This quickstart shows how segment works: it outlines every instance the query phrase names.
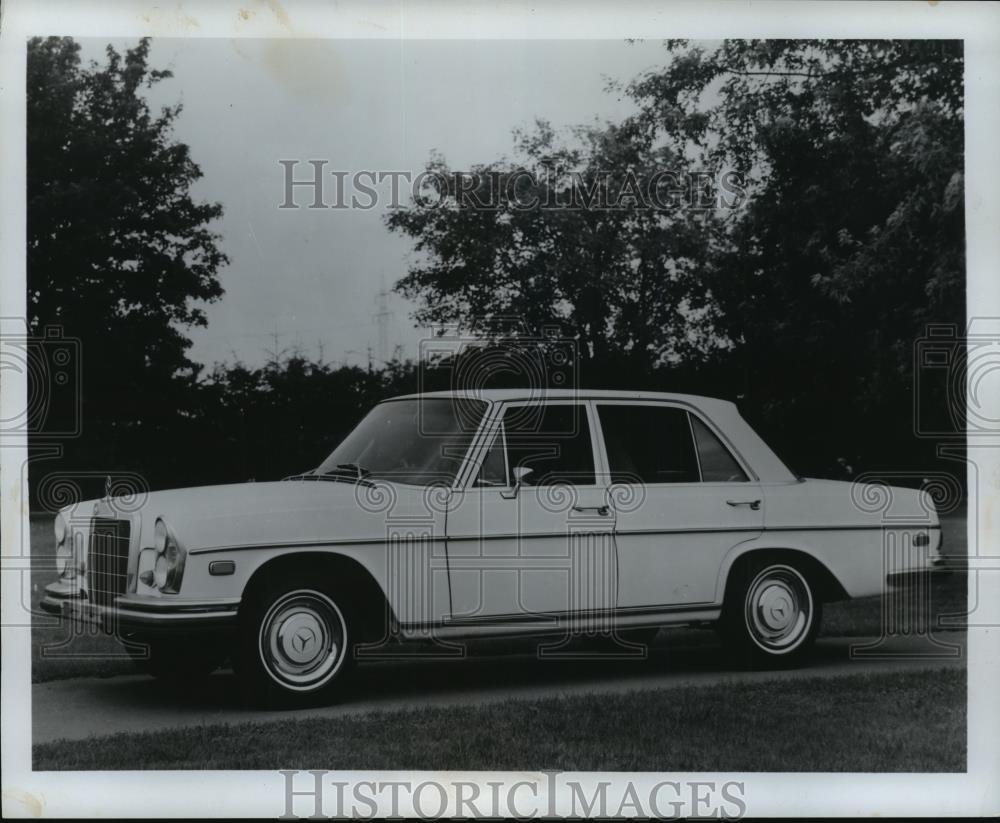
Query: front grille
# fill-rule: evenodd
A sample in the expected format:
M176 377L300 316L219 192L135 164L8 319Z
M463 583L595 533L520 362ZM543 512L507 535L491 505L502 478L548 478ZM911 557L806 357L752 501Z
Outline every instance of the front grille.
M116 597L126 592L130 529L130 521L107 518L94 518L91 523L87 562L89 599L99 605L112 606Z

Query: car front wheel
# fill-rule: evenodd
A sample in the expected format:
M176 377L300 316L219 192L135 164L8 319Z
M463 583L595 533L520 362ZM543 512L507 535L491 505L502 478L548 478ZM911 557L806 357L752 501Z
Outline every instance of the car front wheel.
M732 653L741 664L754 668L773 668L798 663L812 646L821 620L821 604L806 574L794 564L773 562L748 565L736 571L728 589L720 627L724 640Z
M331 699L342 685L353 663L353 611L346 599L337 595L331 586L318 586L314 576L294 575L283 577L251 597L245 612L241 614L241 631L238 669L246 697L255 704L294 706Z

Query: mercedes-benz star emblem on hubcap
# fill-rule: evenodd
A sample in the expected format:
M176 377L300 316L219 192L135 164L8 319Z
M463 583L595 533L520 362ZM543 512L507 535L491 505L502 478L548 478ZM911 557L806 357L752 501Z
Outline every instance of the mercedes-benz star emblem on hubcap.
M293 645L297 651L302 652L314 641L315 637L314 633L308 629L301 629L293 636Z

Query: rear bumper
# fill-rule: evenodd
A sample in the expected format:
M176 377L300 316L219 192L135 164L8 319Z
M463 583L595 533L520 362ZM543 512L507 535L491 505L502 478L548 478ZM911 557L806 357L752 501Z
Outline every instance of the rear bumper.
M44 611L72 620L100 626L104 631L115 634L127 633L186 634L196 630L225 630L233 628L237 621L239 600L191 601L180 601L131 595L119 596L111 608L90 602L84 595L68 595L49 587L40 605Z

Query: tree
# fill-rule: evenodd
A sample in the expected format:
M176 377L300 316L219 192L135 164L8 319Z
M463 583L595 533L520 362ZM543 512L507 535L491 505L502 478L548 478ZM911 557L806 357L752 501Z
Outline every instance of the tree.
M425 168L432 191L420 202L388 214L387 227L413 238L420 258L397 285L399 292L422 303L416 317L421 323L450 324L491 337L509 337L511 326L532 336L550 327L577 341L579 354L585 364L606 363L611 359L629 361L639 371L686 352L693 343L687 332L695 321L692 312L700 307L696 261L702 256L706 234L701 214L652 207L641 195L656 186L655 175L666 168L683 176L685 162L668 147L655 147L634 128L580 128L564 142L548 124L540 121L533 132L516 134L517 161L497 160L459 176L438 156Z
M223 214L220 204L195 202L190 187L202 175L187 146L173 139L172 128L181 111L180 104L152 113L143 92L171 74L148 67L149 39L121 54L108 45L106 65L81 66L78 44L69 38L33 38L28 45L27 82L27 201L28 323L35 333L53 325L81 341L84 440L70 445L78 457L90 448L94 469L124 464L160 444L167 453L178 432L170 433L199 368L185 356L190 343L183 329L206 323L201 303L218 299L223 294L216 272L228 261L210 224ZM67 409L53 409L53 414L69 414Z
M743 172L752 195L704 264L703 281L717 307L715 331L733 345L726 357L750 406L758 409L778 437L793 439L826 465L838 457L857 465L862 453L892 448L904 459L923 460L912 439L913 346L928 322L964 323L963 103L962 44L955 41L727 41L712 47L680 41L667 42L667 65L636 80L627 89L642 109L631 123L648 137L666 140L706 165L729 165ZM844 432L844 420L866 421Z

